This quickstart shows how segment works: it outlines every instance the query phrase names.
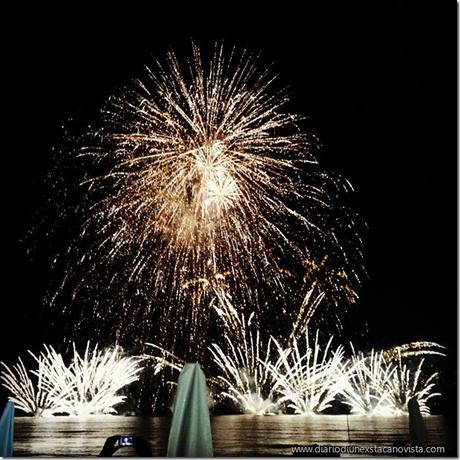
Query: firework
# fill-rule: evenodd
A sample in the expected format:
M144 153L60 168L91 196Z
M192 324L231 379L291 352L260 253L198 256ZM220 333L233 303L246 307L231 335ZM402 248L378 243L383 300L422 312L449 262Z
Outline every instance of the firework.
M401 357L405 358L412 357L424 357L432 355L446 356L446 348L443 346L434 342L424 341L417 341L393 347L389 349L384 351L385 358L387 361L396 360L400 360Z
M130 334L140 341L157 340L153 333L162 328L162 346L174 351L177 338L171 325L181 321L183 334L188 334L188 346L204 350L217 285L224 283L236 298L240 309L257 308L260 318L275 329L299 317L293 305L300 305L314 282L333 305L354 303L361 264L360 240L355 231L355 219L338 201L339 195L352 189L349 183L320 169L312 152L313 140L300 132L297 125L301 118L287 110L288 96L268 70L259 72L257 58L247 53L227 52L218 44L211 60L204 59L194 44L192 60L182 66L173 51L169 52L165 64L157 62L154 68L145 70L147 75L110 97L98 123L80 140L79 157L88 171L81 183L85 199L78 206L84 221L81 232L62 259L70 260L64 280L56 291L54 300L66 291L83 306L79 323L90 320L94 330L98 318L112 317L114 333L118 339ZM305 311L299 319L303 328L313 314Z
M402 362L402 355L399 354L397 363L395 366L395 370L391 377L387 382L387 386L392 413L397 414L403 414L408 413L408 404L411 398L416 398L419 404L420 412L425 415L430 415L430 409L427 403L429 399L442 394L433 392L438 373L433 373L425 380L422 375L422 367L425 359L421 359L415 371L411 371L407 364Z
M410 369L407 364L403 363L401 350L398 351L398 360L389 359L386 351L377 352L373 349L368 357L361 352L356 353L352 347L353 353L350 365L346 371L350 374L341 392L345 398L344 403L351 407L351 412L355 414L388 415L408 414L408 403L411 398L417 398L422 414L429 415L430 410L427 404L428 400L441 394L432 392L438 373L433 374L425 380L422 375L422 367L424 360L423 358L415 370ZM436 344L429 343L436 348L443 348ZM407 347L402 345L401 349L405 351Z
M121 357L119 347L102 351L95 347L90 351L88 342L84 355L80 356L74 345L72 363L67 367L62 356L51 347L44 345L45 350L37 356L30 352L38 365L38 370L27 371L21 359L12 369L2 362L5 369L1 374L2 385L13 394L11 399L19 410L36 415L51 415L55 413L66 413L70 415L83 415L116 413L114 406L118 405L125 400L125 396L117 394L122 388L137 380L142 369L139 365L140 358ZM29 374L34 374L37 378L36 389L32 382Z
M125 400L125 396L117 394L122 388L139 379L139 375L142 369L139 365L139 358L120 356L120 347L104 350L97 350L97 345L90 351L88 342L84 355L80 356L74 345L74 353L71 366L69 368L69 378L72 390L70 394L61 399L61 411L71 414L80 415L116 413L114 406L118 405Z
M319 343L317 330L314 343L310 345L308 330L304 331L305 342L303 346L295 339L290 347L283 349L276 340L273 340L278 350L278 360L273 364L268 363L267 367L274 381L274 392L279 395L278 404L285 403L288 409L292 409L296 414L307 415L316 414L322 412L331 406L346 378L341 372L344 356L344 351L342 346L332 349L332 338L331 336L323 350ZM304 353L300 350L304 348Z
M383 351L379 352L372 350L369 356L365 356L363 352L355 352L352 345L352 357L350 363L350 367L344 366L344 371L350 375L340 393L345 397L344 403L350 406L352 414L386 415L391 411L388 388L387 384L395 371L394 367L388 366L385 360Z
M19 358L17 363L10 368L5 363L1 363L4 369L1 372L0 377L1 385L5 388L13 395L9 399L14 403L15 407L27 414L38 415L42 415L48 411L52 411L54 407L53 401L49 398L48 394L43 388L41 384L43 376L43 367L39 365L37 374L39 381L36 389L31 379L31 376L25 367L22 360Z
M297 414L310 415L323 412L340 401L350 407L353 414L392 415L407 413L407 403L413 397L417 398L423 414L429 414L428 400L440 394L432 392L437 373L425 380L422 376L423 359L415 370L403 363L402 358L445 354L440 352L446 348L432 342L416 342L380 351L372 350L369 355L356 351L351 343L352 356L348 359L342 345L332 347L333 336L329 338L324 347L320 343L318 330L312 343L307 329L303 330L299 339L295 322L287 345L271 336L267 343L262 339L259 330L253 328L254 313L246 320L233 305L229 295L224 292L213 306L226 332L224 345L212 344L210 348L212 369L207 381L213 390L216 402L230 402L242 412L261 415L288 410ZM154 348L154 354L146 356L155 362L155 374L166 370L181 371L185 361L172 353L154 344L147 344Z
M160 374L166 369L171 369L180 372L185 364L185 361L167 350L155 344L151 343L146 343L147 346L152 347L154 353L146 354L145 353L144 358L154 361L154 375Z
M213 398L219 402L230 401L241 412L257 415L263 415L274 412L278 407L271 399L269 376L266 371L266 365L270 358L270 341L267 347L262 343L258 329L254 332L251 328L254 313L251 314L247 320L233 307L229 294L222 291L217 293L217 302L211 304L222 323L225 334L224 346L222 347L214 343L208 348L211 354L211 365L219 372L216 376L208 374L208 384ZM162 385L175 385L175 381L166 381L164 377L166 369L174 373L181 371L185 363L184 359L179 357L162 347L152 343L145 344L153 349L152 353L146 354L145 358L154 362L154 375L162 374ZM266 347L265 359L260 361Z
M224 389L220 396L233 402L238 409L247 414L260 415L275 413L278 409L278 405L274 402L273 383L268 367L271 357L271 339L264 345L258 330L254 333L249 329L242 341L236 344L227 336L227 346L225 350L213 343L209 349L212 355L212 360L221 373L216 378Z

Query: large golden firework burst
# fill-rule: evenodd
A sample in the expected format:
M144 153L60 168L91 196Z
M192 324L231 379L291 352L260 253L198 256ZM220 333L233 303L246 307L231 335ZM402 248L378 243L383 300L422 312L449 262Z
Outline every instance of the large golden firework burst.
M166 326L179 325L190 342L196 344L204 341L213 315L209 305L220 297L215 292L225 290L233 296L235 305L260 312L270 309L273 322L309 318L308 311L299 315L298 307L316 279L312 269L327 258L330 269L324 267L322 281L352 302L356 294L353 287L357 276L353 268L354 257L348 253L337 232L339 227L354 229L352 220L339 215L335 192L350 185L319 170L314 157L309 150L309 140L297 127L300 117L285 110L288 99L286 91L278 88L270 70L259 72L257 58L247 53L227 52L218 44L211 59L203 59L197 46L193 45L192 59L182 66L173 50L169 52L165 62L146 69L146 76L111 97L104 109L99 128L91 132L97 142L78 150L81 155L93 161L83 182L87 188L86 221L78 241L73 245L84 274L72 290L75 297L81 292L94 297L95 285L106 304L105 309L93 298L93 315L102 316L112 313L118 318L117 332L130 330L141 339L151 338L154 329L164 332ZM174 332L172 342L182 334Z

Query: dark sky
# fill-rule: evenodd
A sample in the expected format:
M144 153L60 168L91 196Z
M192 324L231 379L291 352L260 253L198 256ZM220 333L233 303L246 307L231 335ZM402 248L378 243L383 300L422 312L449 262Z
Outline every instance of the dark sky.
M456 16L455 2L318 2L306 2L300 11L293 3L279 2L276 9L262 5L256 14L230 2L209 9L146 8L126 2L126 9L87 10L20 10L10 12L11 35L4 39L2 108L4 113L2 147L3 179L4 280L2 317L12 322L10 342L1 349L2 357L16 356L17 352L49 340L44 334L49 313L41 308L41 296L47 282L42 265L26 256L26 247L21 241L40 202L40 183L51 164L51 147L58 142L61 125L70 117L85 117L95 111L114 86L128 82L153 55L161 57L169 45L184 47L191 36L204 46L211 46L215 39L224 38L227 43L262 51L291 90L298 111L310 117L309 125L324 144L319 161L346 176L355 187L354 204L370 228L365 236L366 262L370 278L363 286L359 308L366 317L374 345L389 345L420 339L440 341L455 350L456 328Z

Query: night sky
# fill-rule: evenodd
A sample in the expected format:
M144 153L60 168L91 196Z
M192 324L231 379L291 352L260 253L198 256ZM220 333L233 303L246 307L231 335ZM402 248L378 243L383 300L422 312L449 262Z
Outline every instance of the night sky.
M365 317L374 346L387 346L420 339L437 341L448 346L454 363L456 346L456 173L456 14L454 2L398 2L375 3L310 2L300 10L282 1L279 11L262 7L256 14L230 3L209 10L183 9L177 5L168 9L142 8L128 2L125 10L35 10L16 10L6 19L12 27L2 59L3 77L3 187L4 272L1 359L11 359L24 350L50 341L56 343L60 331L48 327L54 314L42 305L43 294L49 281L40 248L31 259L25 237L42 202L42 180L52 164L51 148L60 141L61 127L70 117L84 120L95 112L114 87L129 82L153 56L162 57L169 46L185 50L192 36L201 46L211 46L216 39L263 52L263 58L273 62L282 82L289 86L296 111L308 116L308 128L318 136L323 146L319 158L321 164L346 176L356 188L351 202L370 227L364 235L369 280L364 283L358 309ZM456 371L451 367L452 380Z

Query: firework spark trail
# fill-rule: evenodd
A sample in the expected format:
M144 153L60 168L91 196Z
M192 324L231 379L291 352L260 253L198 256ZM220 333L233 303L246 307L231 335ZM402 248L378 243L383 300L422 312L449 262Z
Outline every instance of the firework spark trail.
M212 297L206 286L219 274L224 273L233 295L238 296L240 308L272 309L272 316L279 325L280 316L297 317L291 305L300 304L314 280L337 306L343 293L343 304L354 302L362 268L360 244L353 218L338 204L337 197L351 189L349 183L320 170L309 146L311 140L297 129L300 117L285 110L288 99L286 90L278 90L269 70L258 72L258 60L248 53L226 52L218 44L209 65L205 65L197 46L193 45L193 58L183 67L172 50L168 53L165 65L157 61L155 69L146 69L146 77L111 97L104 109L99 127L89 131L78 152L88 169L81 186L88 192L81 208L86 210L85 223L79 236L65 256L71 265L58 293L70 289L72 299L88 298L87 317L117 317L116 332L121 336L135 330L141 341L157 339L151 335L152 322L142 321L144 330L133 325L157 312L155 323L164 329L180 320L190 329L190 342L203 349ZM262 302L263 292L270 294L270 302ZM164 345L173 350L175 339Z
M241 333L235 335L236 341L231 340L230 336L226 336L226 346L223 350L218 344L212 344L209 348L213 362L221 373L216 377L224 389L220 396L232 401L245 413L260 415L277 412L278 406L274 401L273 386L273 380L268 368L271 359L272 349L272 339L264 343L257 328L254 333L251 324L252 314L247 321L242 317L238 318L241 328Z
M117 394L120 389L139 379L140 373L142 369L139 364L141 359L134 357L121 357L119 347L115 347L111 350L98 350L97 345L91 350L88 342L84 355L80 355L74 346L72 363L69 369L70 375L69 382L71 389L70 396L63 392L64 397L60 398L62 412L78 415L105 413L117 413L115 406L123 402L127 397Z
M17 408L34 415L51 415L55 413L66 413L70 415L82 415L116 413L114 406L118 405L125 400L125 396L117 394L120 389L139 379L139 375L142 369L139 365L141 358L135 357L121 357L119 347L105 350L97 350L97 345L91 350L88 342L84 355L80 355L74 346L72 363L67 366L61 354L56 352L51 346L44 346L45 350L37 356L29 351L38 365L38 369L29 372L37 377L37 382L35 387L21 359L10 369L6 364L1 363L5 369L0 374L0 380L5 388L12 394L10 398Z
M153 353L148 353L144 355L144 359L148 359L153 360L155 364L154 369L154 375L160 374L162 372L166 369L171 369L180 372L185 364L185 361L167 350L155 344L151 343L144 344L153 348Z
M313 405L315 409L324 410L336 394L334 390L343 377L336 376L343 354L342 346L328 355L331 340L324 351L322 363L317 361L320 348L316 336L314 365L310 367L310 352L308 336L306 340L307 350L306 356L301 356L297 342L298 330L298 321L294 323L288 344L295 337L292 350L296 352L291 353L291 348L283 349L279 341L272 337L264 342L254 322L254 311L247 320L233 305L231 297L220 283L215 291L217 300L211 305L221 321L225 337L223 346L214 343L208 348L211 353L211 363L216 376L208 378L216 392L215 398L221 401L230 400L241 412L259 415L277 412L280 408L275 398L275 393L282 394L281 403L288 402L305 406L304 399L317 401ZM155 344L145 343L153 349L153 354L144 355L155 363L154 370L156 375L168 369L174 371L180 371L185 361L172 353ZM292 370L291 357L298 358L294 363L300 365L295 376ZM280 356L276 362L273 351L275 343ZM291 355L288 362L285 358L286 353ZM304 413L309 411L300 409L297 413ZM316 385L312 384L314 375ZM305 388L309 382L309 391ZM317 403L321 398L321 406ZM299 333L304 334L305 328ZM317 299L312 299L313 305ZM297 380L292 379L293 374ZM305 306L309 303L307 299Z
M315 282L307 292L302 302L298 312L296 320L294 321L291 333L289 337L289 341L295 340L308 325L308 324L311 319L324 298L324 292L321 292L319 295L315 296L316 286Z
M267 367L274 382L274 393L279 395L278 404L284 403L297 414L308 415L322 412L329 408L346 380L346 376L341 373L344 357L344 350L342 346L332 349L332 336L323 349L319 344L317 331L314 342L311 346L307 328L304 332L305 340L304 347L295 339L289 348L284 348L275 340L273 340L278 350L278 359L274 364L268 363Z
M320 343L318 329L313 343L310 339L307 328L298 331L298 320L292 324L292 331L287 341L282 338L276 339L272 336L268 341L264 341L254 322L254 311L247 319L233 306L231 297L225 290L225 285L215 285L217 300L212 306L222 322L225 340L223 345L214 343L208 348L211 353L211 365L208 380L217 402L229 401L242 412L260 415L292 409L297 414L308 415L323 412L340 399L351 408L352 413L386 415L407 413L407 403L412 396L417 398L423 413L429 414L428 400L440 394L432 392L437 373L424 380L421 371L423 359L416 371L402 363L402 358L427 357L434 355L445 355L443 346L433 342L414 342L378 352L373 350L368 355L356 351L351 343L351 360L346 356L342 345L333 348L331 336L324 346ZM186 361L156 344L146 343L153 348L153 353L144 356L155 363L155 374L162 374L164 385L166 375L163 371L168 370L175 373L181 370ZM314 309L318 300L308 295L312 304Z
M225 342L223 346L214 343L208 348L211 354L211 365L207 371L209 384L213 391L213 397L216 402L224 403L229 401L242 412L260 415L292 409L296 414L309 415L322 412L340 401L350 407L353 414L395 415L407 413L409 399L416 397L423 413L429 415L428 400L441 394L433 392L438 373L426 377L422 373L423 358L416 367L403 362L403 358L417 359L421 356L439 355L445 348L433 342L414 342L378 352L372 349L369 355L356 351L351 343L351 357L346 356L343 345L333 347L331 337L324 344L320 342L318 329L313 342L309 339L308 329L304 329L301 336L284 343L271 336L268 341L263 339L258 329L253 329L253 313L247 321L233 306L230 298L223 293L221 303L214 306L224 324ZM154 361L156 374L169 370L178 373L186 361L161 347L153 344L146 344L153 347L154 352L144 357Z
M356 353L352 346L351 366L344 365L344 372L348 372L349 376L340 392L345 398L344 403L351 407L351 412L357 414L390 415L408 414L408 401L414 397L418 400L422 414L429 415L430 411L427 401L440 394L433 391L438 374L434 373L424 380L422 376L422 367L424 360L422 358L415 370L410 369L402 360L403 355L401 351L411 350L409 356L417 356L427 351L423 349L428 344L436 349L444 348L432 342L416 342L420 345L417 350L416 343L395 347L397 351L397 358L385 351L377 352L373 349L367 357L363 352ZM428 354L432 354L429 350Z
M446 356L446 347L443 346L434 342L424 341L418 341L416 342L412 342L393 347L389 349L384 351L385 360L389 361L394 360L400 360L401 357L405 358L410 357L417 357L421 356L424 357L432 355Z
M352 347L352 355L349 369L343 366L344 372L349 372L349 378L341 391L345 399L344 403L350 406L352 414L365 414L384 415L388 413L390 409L389 393L387 386L389 381L396 369L387 365L384 359L383 351L377 352L372 350L369 356L365 356L363 352L355 352L353 345Z
M3 369L0 374L1 385L11 393L9 399L14 403L15 407L28 414L39 414L45 411L53 408L53 404L50 400L47 393L40 384L42 377L42 368L40 365L38 373L39 383L36 390L33 384L28 372L22 361L19 357L18 363L9 368L6 364L2 362Z
M217 378L225 389L220 395L232 401L245 413L259 415L276 412L277 404L273 400L273 394L271 390L271 378L264 363L268 364L270 357L270 341L265 350L265 355L261 343L258 330L254 336L251 332L242 350L236 347L227 336L229 353L225 352L216 344L212 344L210 348L213 360L222 373Z
M424 363L424 359L421 360L414 372L406 364L402 362L402 356L399 352L397 363L394 365L395 371L387 382L387 387L389 395L391 410L393 414L404 414L408 412L408 404L411 398L416 398L419 404L420 412L425 415L430 415L430 409L427 403L431 398L442 395L432 391L439 373L434 373L424 380L422 377L422 367Z

